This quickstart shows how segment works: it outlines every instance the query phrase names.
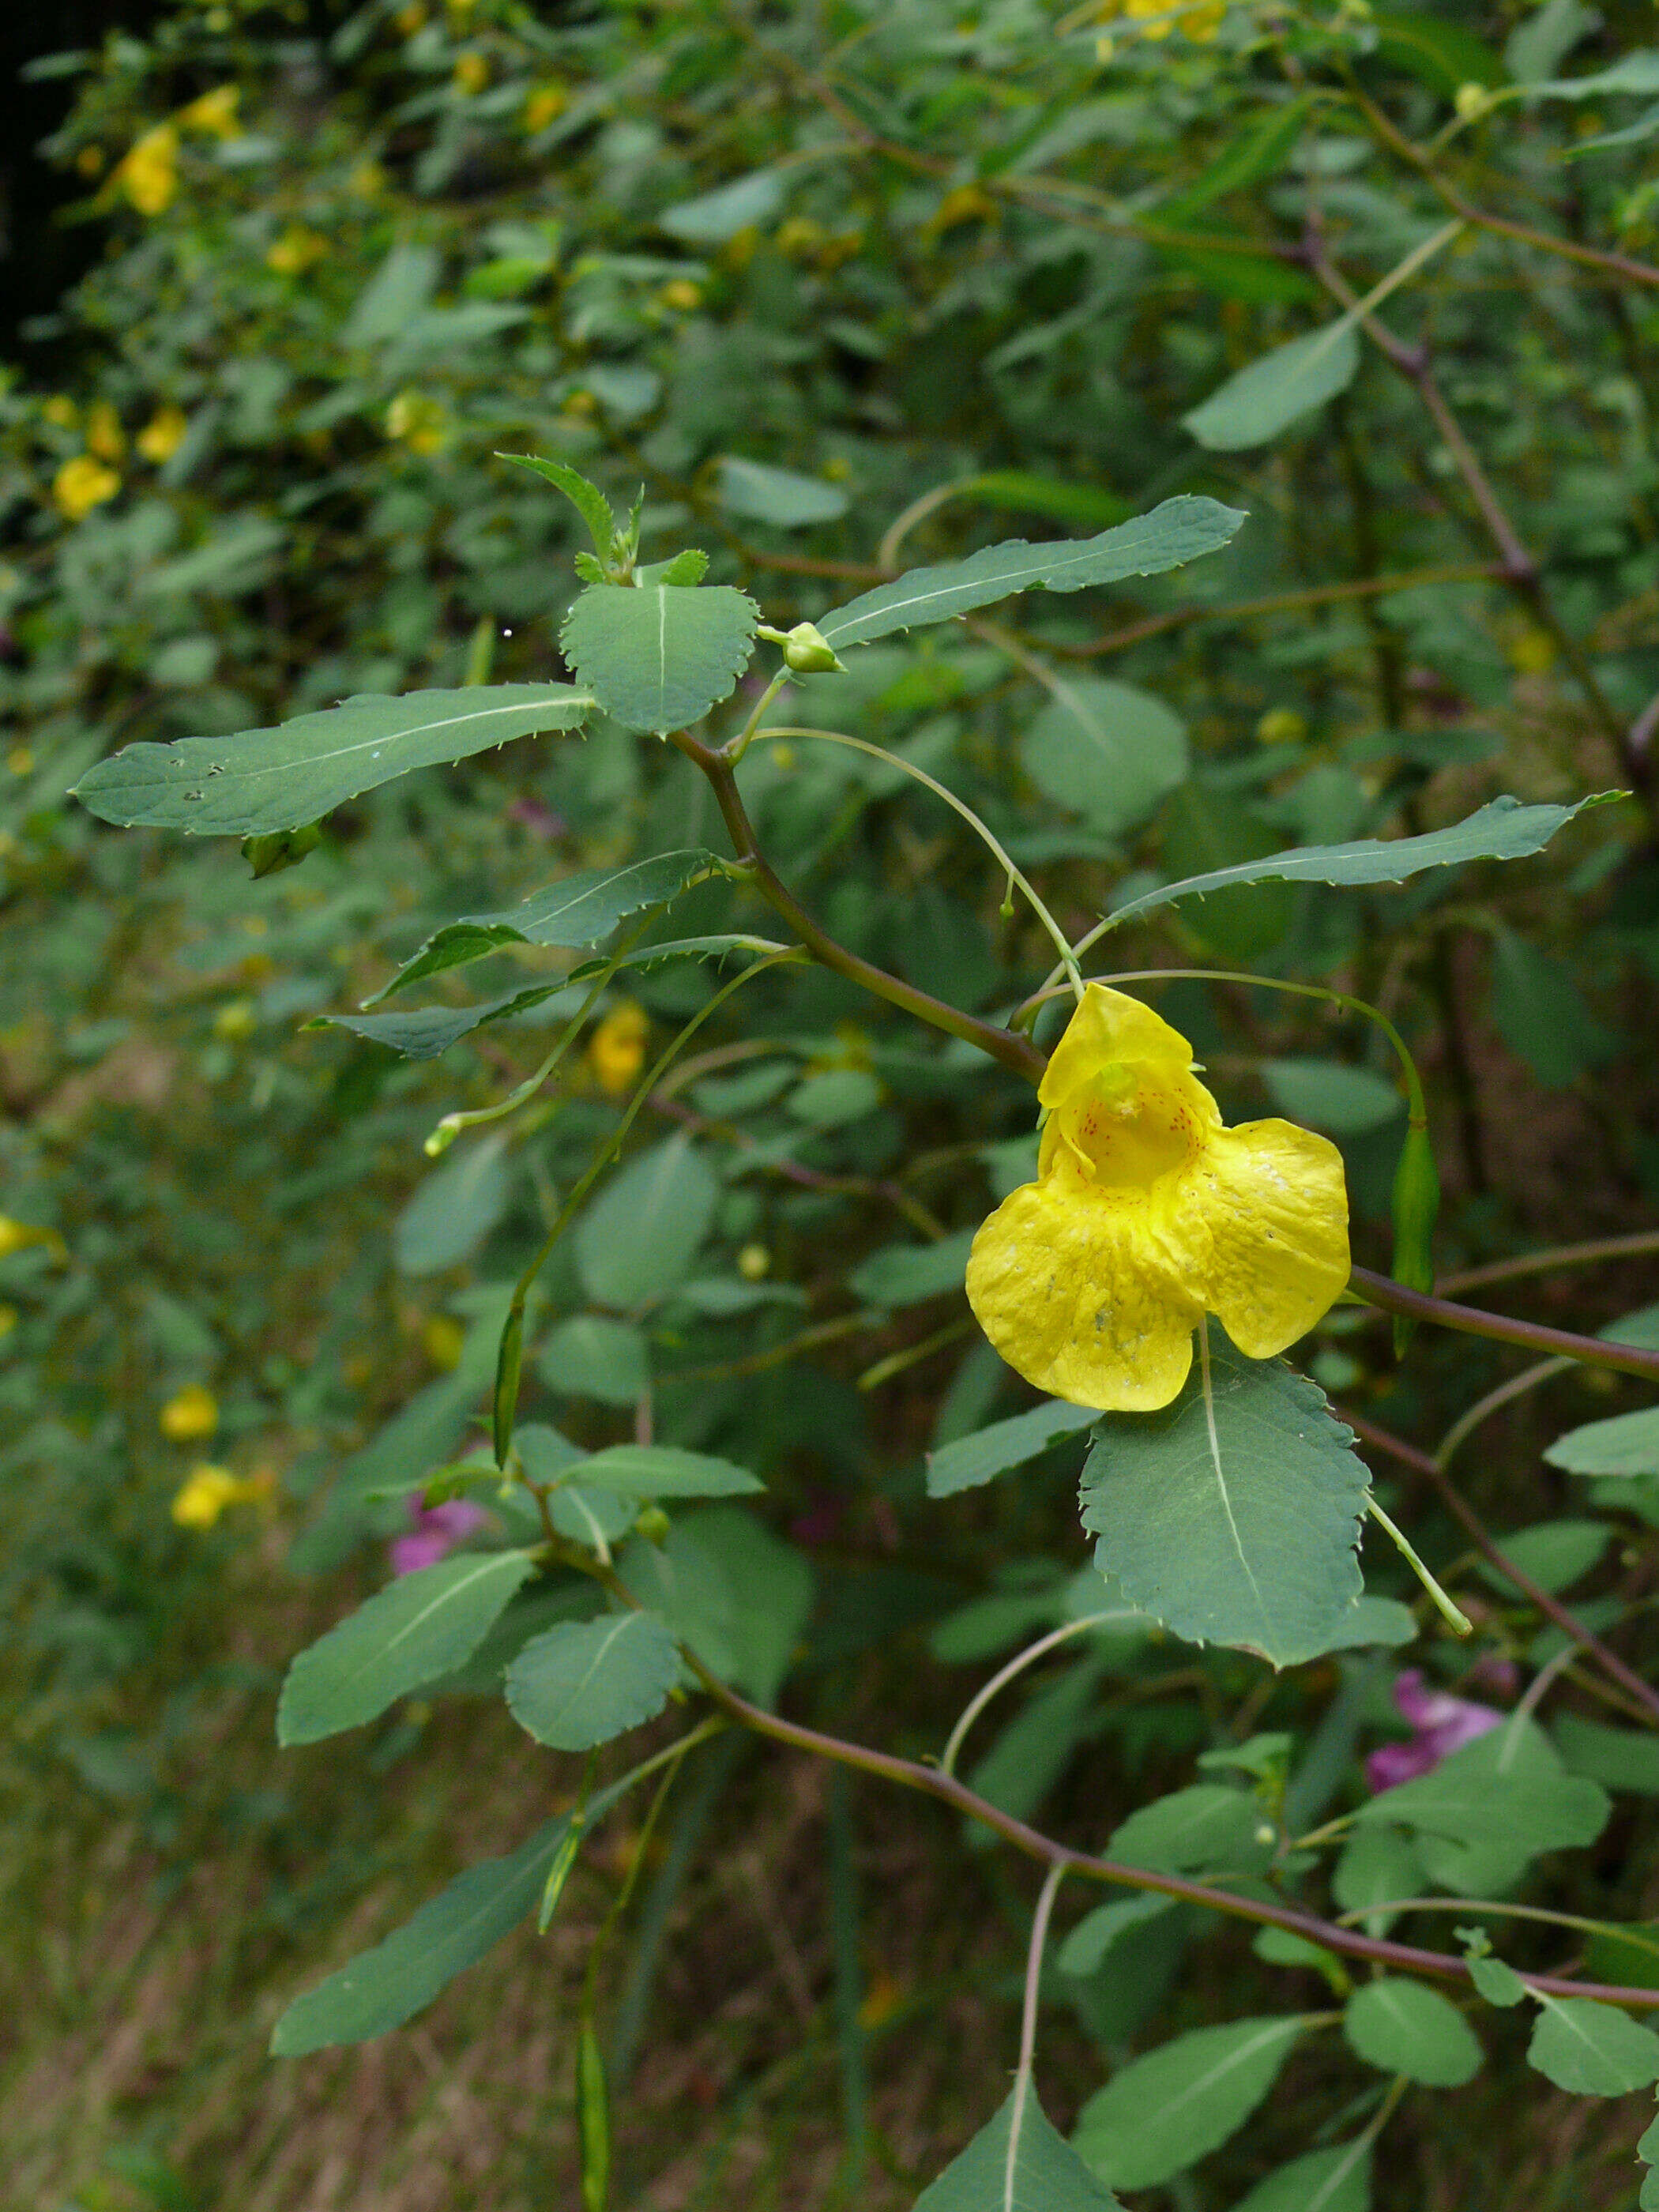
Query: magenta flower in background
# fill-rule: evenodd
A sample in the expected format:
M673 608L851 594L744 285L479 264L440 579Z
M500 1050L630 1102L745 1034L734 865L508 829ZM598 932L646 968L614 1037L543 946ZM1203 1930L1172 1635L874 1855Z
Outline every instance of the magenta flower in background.
M390 1547L390 1561L394 1575L401 1576L438 1563L461 1542L484 1524L487 1516L479 1506L464 1498L446 1501L427 1509L412 1498L410 1501L410 1533L395 1539Z
M1413 1668L1397 1676L1392 1691L1395 1705L1414 1730L1411 1739L1382 1746L1367 1756L1364 1764L1368 1782L1376 1794L1430 1771L1444 1759L1500 1724L1507 1717L1499 1710L1425 1686L1423 1672Z

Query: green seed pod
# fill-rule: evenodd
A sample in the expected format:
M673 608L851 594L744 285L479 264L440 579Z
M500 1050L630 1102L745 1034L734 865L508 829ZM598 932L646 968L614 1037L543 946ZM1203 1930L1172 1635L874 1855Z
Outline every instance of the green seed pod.
M606 2212L610 2159L610 2122L607 2087L603 2057L592 2018L582 2021L577 2056L577 2098L582 2169L581 2184L583 2212Z
M255 879L296 866L322 842L322 826L319 821L298 828L245 837L240 847L243 856L249 863Z
M649 1504L641 1510L633 1523L635 1533L653 1545L660 1546L666 1540L671 1526L669 1517L660 1506Z
M522 1304L511 1310L500 1344L492 1407L492 1433L496 1466L505 1469L511 1446L522 1364L525 1314Z
M1395 1279L1405 1287L1427 1294L1432 1291L1434 1281L1431 1241L1439 1206L1440 1185L1426 1123L1414 1115L1408 1126L1393 1188L1392 1211L1395 1237L1392 1272ZM1394 1335L1396 1358L1403 1355L1417 1325L1407 1316L1395 1317Z

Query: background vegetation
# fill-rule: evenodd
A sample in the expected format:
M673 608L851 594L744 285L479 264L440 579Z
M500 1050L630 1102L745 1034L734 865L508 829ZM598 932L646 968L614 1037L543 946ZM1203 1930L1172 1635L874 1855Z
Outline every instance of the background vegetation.
M363 2209L570 2202L575 2134L568 2046L588 1946L632 1861L636 1812L600 1832L546 1937L526 1928L398 2038L295 2061L265 2056L270 2024L318 1972L374 1942L460 1867L511 1847L577 1788L580 1762L535 1749L487 1698L408 1700L365 1735L278 1754L272 1702L288 1658L383 1580L404 1499L375 1486L453 1455L485 1399L499 1287L614 1124L621 1086L603 1046L539 1109L432 1167L420 1142L442 1112L488 1103L535 1065L568 1001L484 1029L437 1060L309 1018L349 1012L442 921L664 846L721 844L708 793L675 754L607 725L422 772L342 809L302 866L252 880L226 844L109 830L64 797L91 763L132 739L221 733L355 694L557 674L556 631L574 592L574 515L501 451L562 457L620 504L642 483L647 550L701 544L786 629L883 574L1017 532L1085 535L1177 492L1249 509L1228 550L1172 577L1039 599L869 650L790 716L848 726L950 777L1073 928L1114 896L1290 844L1418 832L1496 793L1568 801L1621 787L1635 799L1586 813L1543 859L1431 873L1397 890L1259 886L1152 916L1121 940L1124 965L1218 967L1330 984L1376 1001L1404 1030L1431 1085L1443 1278L1574 1240L1627 1239L1593 1269L1539 1273L1491 1294L1582 1332L1654 1297L1658 973L1650 702L1659 690L1652 349L1659 329L1648 102L1617 88L1566 98L1527 87L1603 70L1651 35L1635 5L1070 15L1016 0L524 7L199 3L33 66L40 100L69 90L51 155L105 246L83 280L20 331L0 398L0 1261L7 1859L0 2131L9 2204ZM766 1476L775 1534L811 1577L789 1710L912 1756L934 1752L988 1666L1056 1615L1057 1590L1086 1561L1073 1504L1077 1450L951 1502L925 1497L922 1455L1028 1401L988 1351L957 1288L916 1296L860 1262L970 1228L1029 1170L1030 1094L823 973L788 970L745 994L653 1099L635 1148L678 1140L708 1203L637 1288L593 1257L625 1216L555 1261L534 1348L535 1416L597 1446L634 1433L730 1455ZM761 1747L691 1770L646 1853L633 1940L606 1954L616 2203L907 2206L1001 2100L1016 2036L1030 1884L943 1814ZM1134 1806L1191 1780L1198 1753L1286 1729L1323 1803L1363 1795L1359 1755L1401 1730L1387 1655L1336 1655L1280 1678L1238 1652L1170 1644L1030 1676L976 1757L975 1787L1094 1849ZM1002 1009L1048 964L1040 933L1005 919L981 849L914 782L808 741L758 746L744 780L769 853L836 936L957 1004ZM1489 2011L1486 2070L1452 2095L1412 2093L1388 2123L1379 2208L1628 2208L1649 2112L1571 2096L1525 2070L1524 2021ZM1494 1414L1458 1462L1467 1494L1638 1670L1651 1659L1659 1489L1588 1482L1542 1462L1561 1430L1638 1404L1638 1386L1578 1369ZM1249 988L1181 982L1158 1002L1194 1042L1231 1119L1280 1110L1328 1130L1344 1150L1358 1257L1386 1267L1403 1108L1386 1050L1316 1003ZM1059 2126L1132 2047L1329 1994L1307 1966L1254 1953L1238 1926L1094 1978L1055 1978L1042 2045L1044 2103ZM1504 1703L1561 1647L1536 1609L1483 1569L1437 1492L1379 1456L1380 1492L1478 1623L1471 1651L1418 1607L1427 1670ZM1311 1348L1311 1372L1348 1409L1425 1447L1517 1363L1426 1330L1397 1369L1375 1317L1339 1309ZM1281 2161L1370 2118L1383 2086L1328 2039L1308 2043L1246 2133L1166 2188L1129 2193L1146 2212L1234 2206ZM1234 372L1346 305L1424 249L1368 328L1358 366L1271 434L1200 443L1182 420ZM1512 1893L1552 1910L1630 1923L1659 1914L1651 1850L1656 1772L1602 1773L1623 1792L1593 1850L1558 1854ZM644 1024L608 1031L625 1079L706 994L699 971L650 969L629 981ZM1557 1970L1572 1941L1491 1923L1518 1963ZM737 911L721 885L693 892L673 933L722 928ZM1565 1714L1607 1720L1581 1668L1551 1679ZM1408 1600L1416 1586L1370 1547L1372 1589Z

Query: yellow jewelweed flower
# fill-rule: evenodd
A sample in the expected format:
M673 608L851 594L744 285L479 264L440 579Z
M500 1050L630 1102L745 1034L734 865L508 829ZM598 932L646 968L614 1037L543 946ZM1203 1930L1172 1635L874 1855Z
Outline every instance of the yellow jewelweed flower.
M136 448L144 459L158 465L167 460L183 441L188 428L188 418L178 405L168 403L160 407L149 422L137 434L135 441Z
M76 401L67 394L58 393L49 396L43 403L41 411L44 419L58 428L73 428L79 419L79 412Z
M204 1462L195 1467L173 1498L170 1510L173 1519L180 1526L206 1528L213 1527L228 1505L263 1498L270 1489L275 1477L270 1470L246 1479L238 1478L223 1467Z
M1091 982L1053 1054L1038 1091L1047 1113L1036 1181L1015 1190L979 1230L968 1265L967 1295L987 1335L1005 1360L1038 1388L1074 1403L1112 1411L1156 1411L1176 1398L1191 1367L1194 1327L1213 1312L1247 1358L1269 1358L1305 1334L1332 1305L1349 1277L1346 1196L1340 1155L1328 1139L1277 1118L1225 1128L1213 1097L1196 1079L1189 1043L1149 1007L1113 989Z
M185 1386L161 1407L157 1421L162 1434L172 1442L193 1442L212 1436L219 1424L219 1409L214 1395L200 1383Z
M534 135L546 128L565 112L569 104L569 92L562 82L549 81L535 85L529 93L520 116L520 127L527 135Z
M289 226L268 248L264 258L267 267L280 274L299 276L329 252L328 241L319 234L298 225Z
M632 1000L624 1000L605 1015L595 1029L588 1046L588 1061L600 1086L608 1095L619 1096L631 1089L643 1066L649 1035L649 1020L643 1008Z
M185 129L197 131L227 140L236 137L242 129L237 112L240 88L234 82L222 85L199 96L179 111L175 121Z
M409 387L397 394L389 405L385 424L389 437L403 441L416 453L428 455L441 452L448 442L450 417L442 403L416 390Z
M178 185L177 156L179 134L173 124L155 126L137 139L118 167L116 175L130 203L143 215L155 216L163 212L176 195Z
M489 80L489 64L483 55L476 52L467 52L458 58L453 67L453 80L456 88L463 95L472 96L483 90Z
M112 464L118 462L125 454L126 441L118 412L110 402L100 400L93 404L88 414L84 435L88 450L99 459Z
M0 1214L0 1258L9 1257L18 1251L34 1247L46 1247L54 1259L61 1262L68 1255L63 1238L57 1231L40 1225L23 1223Z
M121 488L121 478L117 471L88 453L82 453L64 463L53 477L52 497L60 512L71 520L79 521L95 507L115 498Z

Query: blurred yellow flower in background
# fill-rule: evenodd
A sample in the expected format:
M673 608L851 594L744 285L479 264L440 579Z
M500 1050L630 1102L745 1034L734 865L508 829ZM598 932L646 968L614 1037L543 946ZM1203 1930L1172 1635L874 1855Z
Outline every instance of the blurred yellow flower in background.
M275 1476L268 1471L250 1478L238 1478L224 1467L204 1462L194 1468L171 1502L171 1517L180 1526L205 1529L213 1527L228 1505L259 1498L270 1492Z
M386 412L386 428L388 435L408 445L413 451L430 455L442 450L448 441L450 419L447 409L440 402L416 390L408 388L396 394Z
M631 1089L644 1064L649 1033L649 1019L643 1008L632 1000L623 1000L605 1016L596 1028L588 1044L588 1061L599 1085L608 1095L619 1096Z
M176 123L184 128L228 140L238 136L242 127L237 112L240 88L234 82L222 85L201 95L177 112Z
M422 1329L422 1342L428 1357L434 1365L444 1372L453 1371L459 1364L465 1342L465 1331L461 1323L449 1314L437 1314L428 1318Z
M157 1418L159 1429L172 1442L196 1442L214 1435L219 1422L219 1408L214 1395L202 1384L195 1383L185 1386L163 1405Z
M120 490L122 479L118 472L90 454L85 453L63 463L53 479L52 497L59 510L71 520L79 520L97 506L113 499Z
M176 196L179 181L177 166L179 132L172 123L155 126L137 140L118 166L113 176L133 207L143 215L153 216L162 213Z
M84 434L88 450L100 459L112 464L119 461L125 453L126 440L117 410L108 400L99 400L88 410Z
M520 117L520 127L526 135L534 135L545 128L564 112L569 103L568 92L563 84L555 82L545 82L532 88L526 99Z
M489 80L489 66L485 56L470 51L459 57L454 65L453 80L457 88L465 95L474 95L484 89Z
M328 241L317 233L298 225L291 225L269 246L264 258L267 267L278 273L296 276L303 273L329 252Z
M43 403L41 410L43 417L57 428L73 428L79 420L79 410L76 402L67 394L58 393L49 396Z
M46 1247L55 1259L61 1261L68 1255L63 1238L57 1231L40 1225L27 1224L0 1214L0 1260L8 1257L20 1250L34 1247Z
M181 408L169 403L160 407L136 437L135 443L137 451L144 459L159 465L168 459L182 442L188 428L188 420Z
M1190 1045L1148 1006L1115 990L1091 982L1051 1058L1038 1091L1047 1113L1036 1182L1018 1188L979 1230L968 1264L967 1295L988 1338L1005 1360L1038 1388L1080 1405L1118 1411L1156 1411L1177 1397L1191 1366L1193 1330L1208 1311L1218 1316L1237 1348L1251 1358L1272 1358L1308 1331L1334 1304L1349 1277L1346 1194L1340 1153L1327 1139L1276 1118L1226 1129L1212 1097L1195 1078Z

